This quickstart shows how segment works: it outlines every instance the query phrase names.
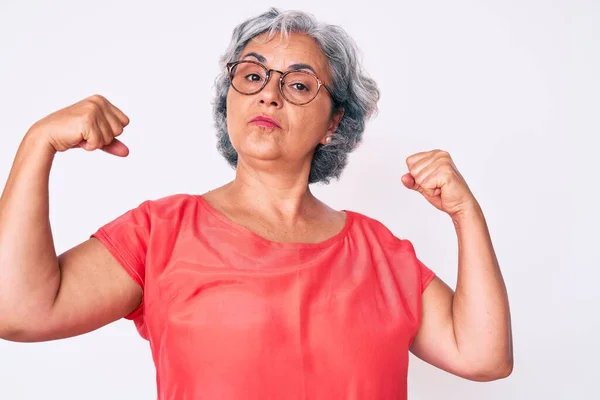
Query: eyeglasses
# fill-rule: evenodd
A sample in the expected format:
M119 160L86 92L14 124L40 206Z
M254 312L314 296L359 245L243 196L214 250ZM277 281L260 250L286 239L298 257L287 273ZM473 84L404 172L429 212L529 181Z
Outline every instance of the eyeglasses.
M291 70L284 72L273 69L268 69L262 64L258 62L249 60L243 60L230 63L227 63L227 69L229 74L232 87L238 92L245 95L250 95L258 93L266 86L269 81L272 71L277 72L281 74L279 81L279 90L285 100L293 104L298 105L304 105L310 102L318 95L319 91L322 86L332 95L331 91L324 82L311 72L300 70Z

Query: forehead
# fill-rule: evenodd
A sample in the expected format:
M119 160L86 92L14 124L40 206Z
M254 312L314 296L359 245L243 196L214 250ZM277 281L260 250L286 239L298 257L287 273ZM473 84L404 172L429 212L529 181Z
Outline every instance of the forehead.
M269 41L265 42L268 34L264 33L247 42L248 43L241 53L241 57L250 52L254 52L266 58L265 65L271 68L285 70L291 65L296 64L308 64L312 66L319 77L326 80L329 76L328 71L328 64L325 56L316 41L308 35L300 33L290 33L287 39L276 33Z

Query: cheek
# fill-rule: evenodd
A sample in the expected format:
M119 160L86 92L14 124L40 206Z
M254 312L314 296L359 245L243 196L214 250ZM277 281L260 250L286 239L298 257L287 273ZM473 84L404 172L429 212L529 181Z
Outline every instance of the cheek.
M315 107L300 108L293 113L293 120L291 117L291 128L303 136L308 140L320 140L327 130L328 129L330 120L328 110L324 105L320 105L315 104Z
M228 131L231 136L239 130L240 125L243 121L243 116L235 110L241 110L247 108L242 104L244 99L236 92L230 90L227 96L226 103L227 114L226 115L226 122Z

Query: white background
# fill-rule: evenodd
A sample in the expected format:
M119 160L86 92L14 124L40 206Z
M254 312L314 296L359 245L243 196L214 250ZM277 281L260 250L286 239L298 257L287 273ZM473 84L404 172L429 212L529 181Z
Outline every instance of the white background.
M485 384L462 380L411 357L409 389L411 399L589 399L598 396L600 315L599 276L598 149L600 128L600 3L596 1L371 1L358 3L303 0L274 2L233 0L208 2L76 1L29 1L3 0L0 5L0 178L3 187L21 138L32 123L51 112L99 92L127 113L132 121L122 138L132 151L128 158L120 159L101 152L71 151L57 155L51 176L51 221L59 253L86 239L98 227L145 200L182 192L201 193L231 180L233 172L217 152L211 105L214 79L219 69L218 59L228 45L234 25L273 6L309 11L324 21L343 26L354 38L363 52L365 66L381 87L380 114L367 125L363 145L353 154L340 182L314 187L315 193L335 208L356 210L383 221L397 236L412 239L420 258L453 287L456 281L457 243L451 221L417 194L402 187L400 176L406 172L405 158L414 152L441 148L449 151L484 209L509 291L513 320L515 368L509 379ZM148 344L138 336L132 322L122 320L84 336L46 343L22 344L0 341L0 399L155 399L154 369Z

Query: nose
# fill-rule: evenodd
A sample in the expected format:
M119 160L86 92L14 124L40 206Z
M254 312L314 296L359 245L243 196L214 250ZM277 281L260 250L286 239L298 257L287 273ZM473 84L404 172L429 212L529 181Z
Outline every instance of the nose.
M283 104L283 99L279 87L279 81L280 75L279 71L273 71L273 69L270 73L269 79L267 83L263 89L258 93L260 103L265 104L272 105L278 108Z

